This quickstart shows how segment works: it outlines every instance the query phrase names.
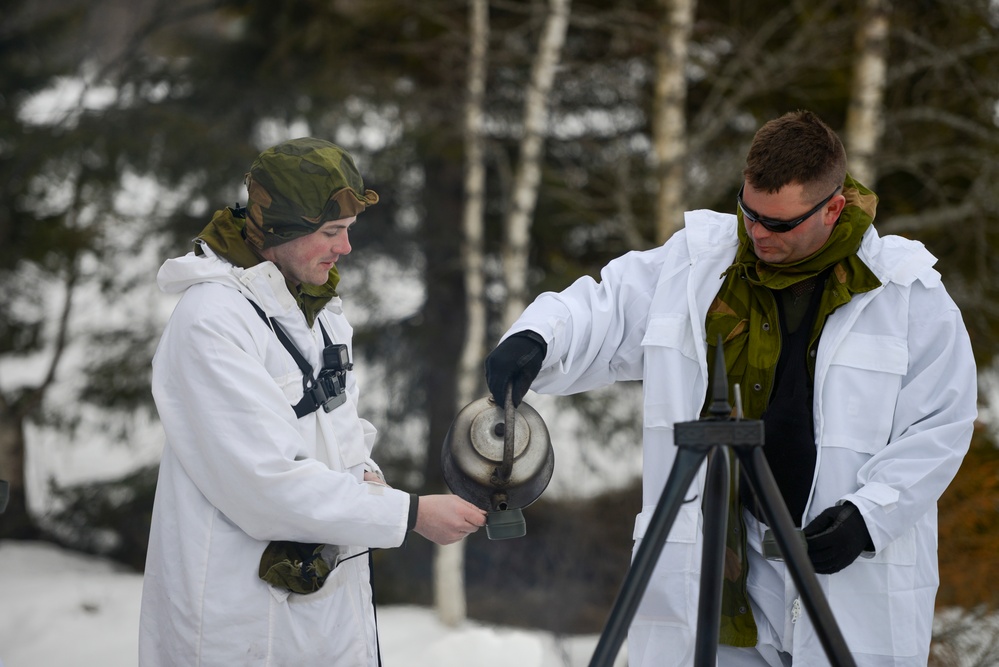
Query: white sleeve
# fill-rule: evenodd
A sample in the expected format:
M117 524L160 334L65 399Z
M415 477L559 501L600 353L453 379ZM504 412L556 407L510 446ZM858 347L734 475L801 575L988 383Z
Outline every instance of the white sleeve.
M579 279L560 293L545 292L532 303L503 337L525 330L535 331L544 338L548 347L542 370L531 388L542 393L567 394L585 391L622 380L636 380L642 377L644 356L642 346L652 298L669 253L668 245L647 251L628 253L612 261L602 269L599 283L588 276Z

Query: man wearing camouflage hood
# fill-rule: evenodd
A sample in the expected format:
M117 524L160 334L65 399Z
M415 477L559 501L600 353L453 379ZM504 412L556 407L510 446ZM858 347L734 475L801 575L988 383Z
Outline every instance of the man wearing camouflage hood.
M368 565L370 549L400 546L412 530L441 545L457 541L485 524L484 512L451 494L418 497L388 486L371 456L376 429L358 416L358 388L352 368L351 330L337 295L337 261L352 250L347 236L358 215L379 200L375 192L366 189L349 153L329 142L303 137L261 152L246 176L248 206L219 210L195 241L195 251L164 263L157 277L163 291L182 294L163 335L153 361L153 394L166 434L156 494L144 580L139 643L140 665L327 665L369 667L380 663Z

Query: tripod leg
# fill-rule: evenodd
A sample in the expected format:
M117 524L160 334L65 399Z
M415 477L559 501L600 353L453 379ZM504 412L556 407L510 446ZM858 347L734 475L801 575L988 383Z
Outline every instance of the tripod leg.
M643 596L657 561L684 499L686 493L709 449L705 448L698 449L679 447L674 463L641 544L637 550L590 662L589 667L611 667L627 634L629 627Z
M695 667L714 667L716 662L720 623L729 494L729 479L730 455L727 447L716 447L709 453L705 487L704 518L701 573L694 661Z
M736 448L737 455L745 470L749 483L759 499L776 541L808 612L814 623L816 630L827 656L834 667L855 667L855 663L820 586L804 545L794 537L796 529L777 486L762 449L758 447L746 448Z

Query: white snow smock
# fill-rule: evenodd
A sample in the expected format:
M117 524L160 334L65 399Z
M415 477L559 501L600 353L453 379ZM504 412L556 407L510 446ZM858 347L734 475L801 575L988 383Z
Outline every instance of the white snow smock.
M936 259L919 243L892 236L880 238L873 227L866 232L858 255L883 283L877 290L857 295L827 318L818 347L814 381L814 423L817 460L803 526L828 507L849 501L860 509L875 548L838 573L818 576L848 646L860 666L927 665L937 578L937 500L955 475L968 448L977 410L976 368L963 319L933 267ZM686 212L685 227L662 247L624 255L605 266L599 283L585 276L562 292L540 295L506 334L533 329L549 344L542 371L531 388L542 393L571 394L622 380L644 380L643 511L637 516L634 537L638 549L675 459L674 423L697 420L705 399L709 372L704 328L707 311L721 285L721 275L733 262L738 245L735 216L707 211ZM631 667L682 666L692 664L700 572L703 466L675 520L630 631L628 656ZM829 664L807 611L791 614L794 585L781 563L775 591L768 564L753 568L761 537L750 529L749 593L754 604L787 616L759 618L761 641L777 642L799 666Z
M296 363L249 301L276 320L318 373L324 341L319 326L320 320L334 342L351 345L352 329L344 317L339 298L331 299L311 329L275 264L267 261L245 270L229 264L202 243L204 255L191 254L165 262L158 274L159 286L168 293L183 293L165 330L153 361L152 392L167 436L159 473L145 572L140 622L139 661L142 666L376 666L376 635L366 549L399 546L405 538L410 500L406 492L363 481L364 469L378 471L370 456L376 430L357 413L358 389L352 372L347 375L346 402L328 413L321 409L298 420L292 407L303 396L303 376ZM343 556L363 554L337 565L319 591L303 596L273 587L258 578L260 556L271 540L339 545Z

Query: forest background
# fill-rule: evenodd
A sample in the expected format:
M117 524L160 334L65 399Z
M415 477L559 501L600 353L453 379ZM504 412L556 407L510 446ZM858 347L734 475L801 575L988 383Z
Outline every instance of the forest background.
M480 363L512 318L538 292L564 287L626 251L654 247L682 225L682 211L704 207L733 213L746 148L759 124L791 109L811 108L838 130L847 145L851 173L880 194L877 228L925 242L966 318L980 371L982 420L966 463L941 502L941 609L959 609L961 622L940 630L934 659L944 665L964 626L999 603L999 587L989 585L999 564L999 461L993 428L994 358L999 346L999 225L999 4L994 0L615 0L91 0L8 0L0 17L0 477L11 482L10 502L0 521L0 539L45 539L142 568L161 435L149 389L150 358L174 301L156 292L154 274L163 259L186 252L215 209L246 200L241 177L259 150L287 138L312 134L347 146L381 199L352 231L353 252L340 265L367 414L380 430L378 457L396 487L440 492L439 448L458 409L485 393ZM599 631L627 568L633 515L640 509L640 387L632 383L559 400L529 395L550 422L558 460L552 491L528 510L529 536L502 544L474 535L461 550L437 552L421 541L378 554L379 601L434 604L451 623L469 616L569 633ZM100 457L116 448L139 452L128 470Z

